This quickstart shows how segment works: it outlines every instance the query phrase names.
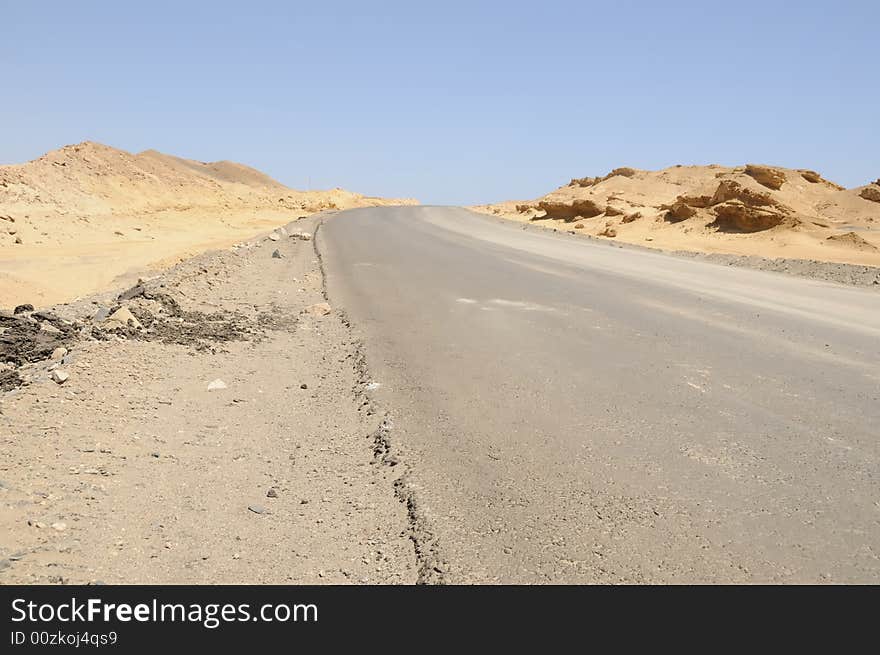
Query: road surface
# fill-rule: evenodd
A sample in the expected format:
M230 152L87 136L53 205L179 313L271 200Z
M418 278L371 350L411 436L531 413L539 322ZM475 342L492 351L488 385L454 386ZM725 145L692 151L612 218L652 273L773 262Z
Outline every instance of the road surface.
M331 301L344 309L363 336L377 401L392 413L392 440L406 466L432 548L441 562L435 578L449 583L636 582L880 582L880 295L875 291L674 257L520 226L455 208L402 207L349 210L326 220L318 235Z

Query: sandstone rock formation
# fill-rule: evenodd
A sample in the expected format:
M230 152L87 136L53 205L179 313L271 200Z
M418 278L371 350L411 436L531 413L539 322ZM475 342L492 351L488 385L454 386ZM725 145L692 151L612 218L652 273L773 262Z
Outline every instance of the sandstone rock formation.
M591 199L576 199L570 202L540 201L537 205L537 209L545 212L545 217L561 219L565 221L572 221L579 217L586 218L590 218L603 214L604 209Z
M775 190L779 190L787 179L783 171L765 166L750 164L746 166L744 173L756 180L760 184L768 188Z
M880 267L880 251L854 246L855 240L845 233L853 232L870 246L880 246L880 183L845 189L808 168L791 169L757 164L730 167L712 164L703 166L675 166L655 171L621 168L596 177L580 177L534 201L505 202L475 208L493 214L553 227L579 219L578 235L606 236L607 218L615 218L616 239L665 249L822 260Z
M670 222L679 222L695 216L697 214L697 210L688 204L686 199L679 198L676 202L669 206L664 219Z
M595 177L574 178L570 181L569 186L573 186L585 188L594 186L611 178L617 176L630 178L634 176L638 173L637 169L626 167L621 167L613 170L605 176Z
M714 208L716 218L712 225L725 232L742 232L747 233L767 230L783 224L789 216L769 206L761 206L749 205L737 200L733 200L720 204Z
M880 187L875 183L865 187L859 192L859 196L864 199L874 202L880 203Z

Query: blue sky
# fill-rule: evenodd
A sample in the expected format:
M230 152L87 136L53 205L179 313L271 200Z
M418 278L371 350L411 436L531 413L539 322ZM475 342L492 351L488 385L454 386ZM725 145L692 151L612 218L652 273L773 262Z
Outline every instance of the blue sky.
M230 159L253 165L295 188L341 186L368 194L415 197L430 203L462 204L539 196L574 177L602 174L617 166L656 168L677 164L757 162L814 169L849 187L880 177L880 40L875 2L780 2L775 0L726 2L552 2L283 2L53 2L0 0L0 61L4 62L0 98L0 163L25 161L66 143L93 140L133 151L151 148L200 160Z

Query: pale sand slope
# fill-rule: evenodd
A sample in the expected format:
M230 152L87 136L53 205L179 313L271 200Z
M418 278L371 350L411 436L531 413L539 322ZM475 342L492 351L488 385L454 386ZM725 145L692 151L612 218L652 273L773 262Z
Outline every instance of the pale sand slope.
M880 266L880 181L849 190L826 180L813 171L750 165L736 168L713 166L678 166L657 171L620 168L603 177L578 179L535 201L511 201L473 207L479 211L523 221L535 221L546 226L663 249L814 260L874 266Z
M199 252L236 243L263 231L317 211L375 205L412 204L416 201L367 197L343 190L303 192L290 189L256 170L233 162L202 163L150 151L134 154L96 143L87 142L58 149L23 165L0 166L0 308L26 302L39 306L60 302L125 283L146 272L158 270Z

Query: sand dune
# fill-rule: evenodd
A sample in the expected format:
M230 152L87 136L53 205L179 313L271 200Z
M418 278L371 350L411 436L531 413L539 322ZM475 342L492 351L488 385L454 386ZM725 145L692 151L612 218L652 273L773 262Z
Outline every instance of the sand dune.
M880 266L880 180L854 189L843 188L814 171L755 165L734 167L710 166L676 166L655 172L621 167L602 177L573 179L570 183L534 201L511 201L475 207L479 211L580 233L665 249L803 259Z
M290 189L257 170L229 161L207 163L183 159L151 150L135 154L96 143L88 142L64 147L25 164L0 166L0 307L28 302L38 306L63 301L119 284L210 248L226 246L297 218L323 210L387 204L414 204L413 200L372 198L340 189L306 192Z

